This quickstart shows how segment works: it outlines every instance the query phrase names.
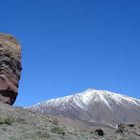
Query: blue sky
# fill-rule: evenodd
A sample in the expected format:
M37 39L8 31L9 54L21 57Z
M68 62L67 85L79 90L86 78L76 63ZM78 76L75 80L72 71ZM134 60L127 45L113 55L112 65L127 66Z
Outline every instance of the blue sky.
M88 88L102 89L121 93L130 96L140 98L140 21L140 0L89 0L31 0L1 0L0 17L0 31L6 33L10 33L16 36L22 46L22 63L23 67L22 76L20 83L19 94L15 104L21 106L27 106L52 98L60 97L83 91Z

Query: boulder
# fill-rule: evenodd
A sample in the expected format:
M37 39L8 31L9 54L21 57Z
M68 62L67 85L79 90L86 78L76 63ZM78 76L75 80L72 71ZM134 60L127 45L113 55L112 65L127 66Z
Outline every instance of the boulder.
M0 33L0 102L1 102L12 105L15 101L18 93L18 87L21 74L22 67L21 66L21 50L20 46L18 42L12 35L8 35Z

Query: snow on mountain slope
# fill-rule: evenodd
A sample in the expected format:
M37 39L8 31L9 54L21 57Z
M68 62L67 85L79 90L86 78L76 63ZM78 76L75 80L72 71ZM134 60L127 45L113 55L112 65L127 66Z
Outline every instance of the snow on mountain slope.
M29 107L31 110L45 114L47 114L57 116L62 116L75 120L81 121L87 124L87 123L91 125L97 124L106 125L114 125L120 122L128 122L137 120L140 116L140 100L126 96L111 92L107 91L91 89L89 89L85 91L84 92L60 98L52 99Z
M126 96L115 93L110 92L108 91L96 90L92 89L88 89L82 93L80 93L64 97L61 98L51 99L47 101L40 103L37 104L32 106L32 108L39 108L41 106L46 106L59 107L57 106L65 107L68 103L70 104L74 103L82 109L86 109L90 103L99 102L103 104L108 107L108 108L113 109L113 101L115 105L116 104L126 106L128 107L132 105L140 106L140 100Z

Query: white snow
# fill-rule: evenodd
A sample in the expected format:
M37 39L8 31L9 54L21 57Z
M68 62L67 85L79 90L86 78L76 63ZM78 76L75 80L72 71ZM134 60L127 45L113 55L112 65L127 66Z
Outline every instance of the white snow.
M53 107L59 106L66 107L66 103L68 105L73 105L70 103L74 103L82 109L87 109L87 108L90 103L94 104L94 102L98 102L101 103L106 106L110 109L112 110L112 108L111 104L113 100L116 104L123 106L131 107L131 105L133 105L140 106L140 100L138 99L132 98L124 95L120 95L120 94L107 91L103 90L87 89L87 90L81 93L73 94L75 95L66 96L61 98L51 99L47 101L40 103L39 103L31 107L33 108L37 108L39 106L46 106L44 105L51 106L55 106Z

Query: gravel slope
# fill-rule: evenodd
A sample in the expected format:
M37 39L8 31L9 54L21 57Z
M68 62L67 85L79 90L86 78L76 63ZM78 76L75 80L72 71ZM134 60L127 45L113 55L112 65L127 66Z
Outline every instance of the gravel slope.
M118 132L110 133L106 134L106 132L102 137L99 133L100 131L93 130L93 131L86 130L82 131L78 130L74 128L73 129L67 126L61 125L56 119L56 118L49 116L45 116L35 113L32 112L26 109L24 109L20 107L14 107L0 103L0 140L117 140L140 140L140 136L139 132L140 128L140 122L137 127L136 125L129 127L131 126L125 125L123 126L121 125Z

